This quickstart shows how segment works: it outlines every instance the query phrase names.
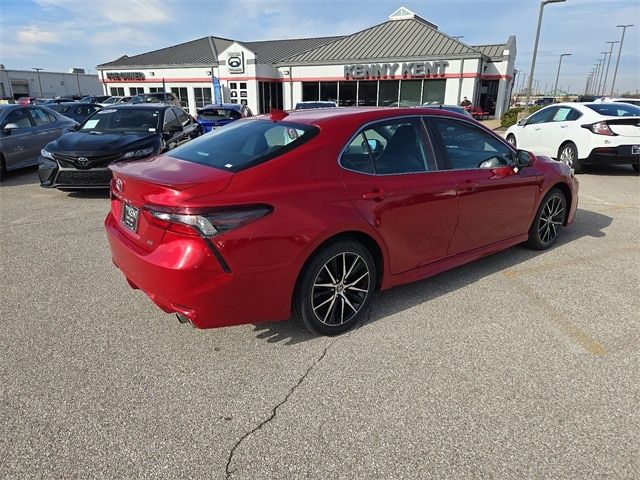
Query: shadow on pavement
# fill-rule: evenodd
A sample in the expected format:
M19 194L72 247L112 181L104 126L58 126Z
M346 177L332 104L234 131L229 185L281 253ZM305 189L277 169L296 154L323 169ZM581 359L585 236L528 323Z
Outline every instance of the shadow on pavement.
M583 175L590 175L613 176L637 176L631 165L583 165L583 173L578 175L578 179Z
M0 184L0 188L3 189L6 187L17 187L31 184L39 186L40 182L37 173L38 166L33 166L13 171L7 172L4 180Z
M545 255L547 251L534 251L522 246L516 246L507 250L420 281L390 289L376 295L370 308L370 319L362 324L369 324L436 298L466 287L486 277L501 271L505 271L539 255ZM553 249L584 237L600 238L606 236L604 229L611 225L613 218L590 210L578 209L574 222L570 227L564 229ZM254 329L257 338L273 343L281 342L286 345L292 345L316 338L316 335L309 333L300 322L293 319L289 321L255 324Z

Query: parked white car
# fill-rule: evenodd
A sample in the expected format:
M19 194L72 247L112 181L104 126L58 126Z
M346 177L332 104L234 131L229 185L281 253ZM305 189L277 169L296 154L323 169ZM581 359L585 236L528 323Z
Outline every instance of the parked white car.
M636 98L616 98L607 97L603 98L600 98L594 101L597 102L611 102L626 103L631 104L636 106L640 106L640 99Z
M603 102L563 103L551 105L538 111L509 128L506 133L507 141L518 148L531 151L535 154L548 156L568 164L578 173L584 164L631 164L636 172L640 172L640 107L625 103Z

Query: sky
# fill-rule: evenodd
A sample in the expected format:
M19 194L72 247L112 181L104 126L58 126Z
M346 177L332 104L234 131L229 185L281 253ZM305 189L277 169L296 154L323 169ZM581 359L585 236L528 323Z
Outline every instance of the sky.
M404 6L438 26L440 30L452 36L465 36L460 40L471 45L505 42L511 34L517 38L516 68L529 74L540 0L191 0L0 0L0 62L8 69L29 69L37 67L53 71L65 71L74 66L95 72L96 65L113 60L124 54L133 55L210 35L246 41L350 34L383 22L400 6ZM534 78L540 82L540 89L553 87L560 53L572 53L563 62L559 85L565 90L576 92L584 90L587 76L604 51L609 51L608 41L620 40L622 30L615 25L636 23L636 27L627 28L616 83L616 90L635 92L640 86L640 0L567 0L566 3L549 4L545 8ZM609 83L613 75L618 47L616 43L609 73Z

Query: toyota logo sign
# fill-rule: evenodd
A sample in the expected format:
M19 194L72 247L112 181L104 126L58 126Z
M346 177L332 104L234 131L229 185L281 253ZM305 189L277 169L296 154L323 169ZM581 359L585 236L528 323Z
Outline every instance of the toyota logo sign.
M244 73L244 52L240 51L235 52L229 52L229 56L227 58L227 65L229 73Z

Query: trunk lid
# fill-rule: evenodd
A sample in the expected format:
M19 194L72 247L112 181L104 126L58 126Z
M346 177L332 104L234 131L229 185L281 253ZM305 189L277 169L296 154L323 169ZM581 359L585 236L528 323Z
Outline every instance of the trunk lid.
M162 239L166 229L156 224L144 210L145 205L174 209L186 200L221 191L227 187L233 177L233 173L171 157L166 154L152 159L117 163L109 166L113 173L112 186L111 213L122 231L126 232L130 239L138 246L146 251L154 250Z
M616 134L623 137L629 137L634 138L634 143L640 143L640 117L609 117L606 121L611 131Z

